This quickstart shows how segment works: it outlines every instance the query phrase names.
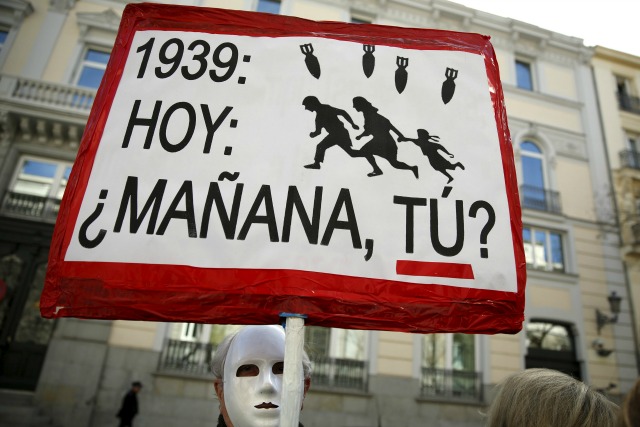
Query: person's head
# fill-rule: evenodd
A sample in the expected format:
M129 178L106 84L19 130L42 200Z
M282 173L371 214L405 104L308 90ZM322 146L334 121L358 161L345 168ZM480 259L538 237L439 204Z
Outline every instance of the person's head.
M431 137L428 131L424 129L418 129L417 131L418 139L426 140L430 140L431 138Z
M142 383L138 381L134 381L131 385L131 390L136 393L138 393L142 388Z
M371 111L377 111L377 108L376 108L367 100L363 97L359 96L353 98L353 107L356 111L360 112Z
M497 393L488 410L486 427L615 427L618 407L604 396L583 383L565 374L550 369L528 369L509 376L499 385Z
M640 426L640 379L638 379L632 388L627 394L620 411L618 425L620 427L635 427Z
M313 96L308 96L303 99L302 105L305 107L306 110L312 111L316 111L317 109L321 104L317 97Z
M213 358L212 369L215 378L214 382L215 390L220 402L220 410L227 427L277 427L279 423L282 388L282 376L284 364L284 353L285 335L283 327L272 325L248 326L228 336L220 343ZM310 384L311 364L307 354L303 352L304 393L306 393Z

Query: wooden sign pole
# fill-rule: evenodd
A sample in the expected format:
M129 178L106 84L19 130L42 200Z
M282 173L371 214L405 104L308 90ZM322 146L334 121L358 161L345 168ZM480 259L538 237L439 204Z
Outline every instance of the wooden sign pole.
M304 341L304 315L296 314L284 313L280 316L285 319L285 356L284 361L283 384L281 403L280 427L298 427L301 407L303 398L304 382L304 376L302 364L302 360Z

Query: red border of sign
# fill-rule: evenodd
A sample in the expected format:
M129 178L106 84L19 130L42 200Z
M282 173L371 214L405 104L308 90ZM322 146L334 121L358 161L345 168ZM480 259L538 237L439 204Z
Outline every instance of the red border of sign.
M242 11L155 4L130 4L125 7L119 31L103 82L98 91L61 207L54 232L45 287L41 300L41 312L44 317L67 317L239 324L275 324L283 311L308 315L307 324L335 327L420 332L515 333L521 329L523 320L526 267L522 243L522 222L513 155L497 61L489 37L477 34L363 24L358 25L333 22L317 22L298 18ZM172 30L269 37L320 37L371 44L426 50L454 50L483 55L499 138L510 215L517 274L517 293L501 292L437 285L425 285L293 270L208 269L184 266L64 261L102 134L134 36L137 30Z

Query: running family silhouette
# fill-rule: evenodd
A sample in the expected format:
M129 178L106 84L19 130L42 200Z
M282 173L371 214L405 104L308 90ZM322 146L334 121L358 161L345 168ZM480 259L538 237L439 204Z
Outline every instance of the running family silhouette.
M418 165L411 166L398 160L398 148L391 132L395 133L399 142L408 141L414 142L428 159L430 164L433 168L446 176L449 184L454 178L446 171L458 168L465 169L461 162L452 163L441 155L440 150L451 158L455 157L440 144L433 141L439 141L439 137L431 134L422 128L417 130L418 137L414 139L405 137L387 118L381 115L376 107L363 97L359 96L353 98L353 108L362 114L364 119L363 131L360 135L356 136L356 140L366 137L372 137L359 150L353 149L351 138L340 117L344 118L355 130L360 130L346 111L327 104L323 104L314 96L306 96L302 103L306 110L316 113L315 130L309 134L313 139L319 135L324 128L328 134L317 145L313 163L303 166L308 169L320 169L325 156L326 150L336 145L340 147L351 157L364 157L374 170L366 175L372 177L384 174L373 156L377 156L387 160L393 168L404 170L410 170L418 180Z

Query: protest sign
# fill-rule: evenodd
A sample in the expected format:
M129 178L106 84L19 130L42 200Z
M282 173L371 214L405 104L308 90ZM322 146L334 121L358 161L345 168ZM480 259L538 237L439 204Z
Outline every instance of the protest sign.
M127 5L112 55L96 98L57 221L41 308L43 316L229 323L272 323L280 312L306 313L310 325L407 331L515 332L521 328L524 306L525 271L517 184L497 61L488 37L475 34L384 26L318 22L258 13L153 4Z

